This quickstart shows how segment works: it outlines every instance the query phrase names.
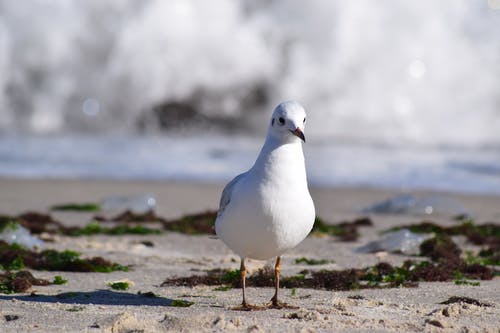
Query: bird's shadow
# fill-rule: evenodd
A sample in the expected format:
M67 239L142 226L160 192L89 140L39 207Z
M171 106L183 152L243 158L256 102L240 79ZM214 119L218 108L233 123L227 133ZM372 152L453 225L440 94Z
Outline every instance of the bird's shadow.
M134 294L126 292L119 292L102 289L88 292L67 292L54 295L30 294L32 295L0 295L0 300L6 300L6 301L15 299L29 302L52 303L77 304L120 305L155 306L171 306L174 301L175 300L162 297L154 296L148 296L148 294Z

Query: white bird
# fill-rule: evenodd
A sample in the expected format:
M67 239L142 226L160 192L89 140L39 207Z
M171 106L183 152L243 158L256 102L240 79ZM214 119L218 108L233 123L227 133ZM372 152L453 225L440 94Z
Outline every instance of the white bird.
M279 104L275 109L270 120L266 140L252 168L234 178L223 190L215 225L216 234L226 245L241 257L241 274L243 299L241 308L250 309L245 297L245 279L246 275L245 258L264 260L276 257L275 274L275 293L271 301L271 306L280 308L284 305L278 301L279 278L282 254L293 248L306 238L313 226L315 217L315 207L308 188L302 142L305 142L304 130L306 115L304 108L297 102L290 101Z

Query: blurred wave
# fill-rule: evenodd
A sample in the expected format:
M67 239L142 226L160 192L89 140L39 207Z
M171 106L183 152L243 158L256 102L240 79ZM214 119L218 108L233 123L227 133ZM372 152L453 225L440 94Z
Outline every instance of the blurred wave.
M205 135L194 137L164 136L126 136L105 137L77 136L11 137L0 139L0 177L38 178L119 179L201 181L226 183L236 175L249 169L261 147L263 139L245 136L231 137L216 135ZM304 147L308 177L313 186L371 186L398 189L404 192L410 192L415 189L429 189L464 192L500 194L500 169L494 169L500 158L500 149L427 148L409 149L381 145L325 144L312 139Z
M385 1L285 1L271 0L249 1L143 0L84 1L44 0L16 1L0 0L0 134L51 134L56 133L127 134L181 131L200 128L216 132L257 133L264 131L258 126L278 101L289 99L301 100L309 112L308 136L323 142L336 141L430 145L434 148L447 145L474 147L497 146L500 141L500 14L497 1L433 0L405 2Z

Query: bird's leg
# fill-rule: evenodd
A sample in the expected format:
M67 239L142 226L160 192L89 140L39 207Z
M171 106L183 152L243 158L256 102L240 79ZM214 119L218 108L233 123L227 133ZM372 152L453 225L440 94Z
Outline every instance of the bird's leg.
M240 273L241 277L242 285L242 298L243 296L242 304L242 308L248 308L248 304L246 301L245 293L246 283L246 269L244 261L246 259L243 257L241 257Z
M284 303L283 303L278 300L279 284L280 280L281 262L281 258L279 255L276 260L275 269L275 293L271 300L271 304L270 306L271 308L280 309L286 308L287 309L298 309L298 307Z
M233 310L242 311L246 311L260 310L265 309L248 303L247 303L245 294L246 288L246 273L247 273L245 265L245 258L241 257L240 273L241 277L242 287L242 301L241 306L240 306L233 308Z
M278 296L279 286L279 282L281 266L281 258L279 255L276 260L275 269L275 293L271 300L272 304L272 306L276 306L275 307L279 306Z

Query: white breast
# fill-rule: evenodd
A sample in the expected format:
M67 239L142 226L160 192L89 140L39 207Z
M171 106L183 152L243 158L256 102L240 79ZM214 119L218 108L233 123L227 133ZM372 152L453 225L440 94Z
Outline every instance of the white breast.
M218 236L235 252L241 256L264 260L277 256L294 247L306 237L312 228L315 216L314 205L308 190L303 156L301 146L296 144L281 146L261 155L254 166L233 188L230 202L216 221L216 231Z

